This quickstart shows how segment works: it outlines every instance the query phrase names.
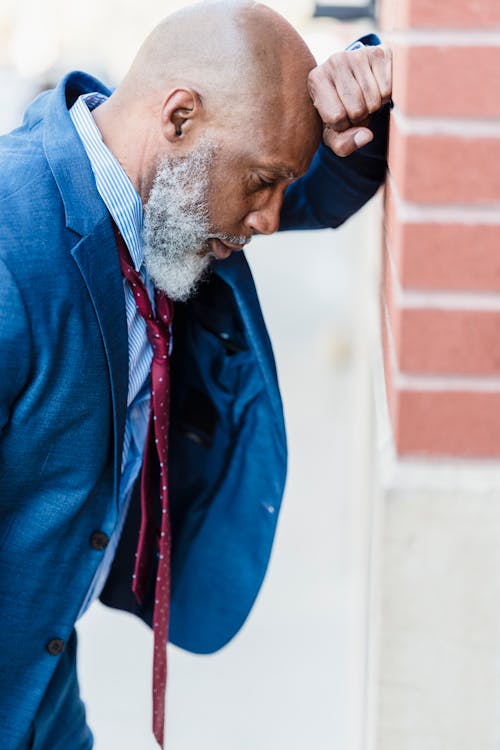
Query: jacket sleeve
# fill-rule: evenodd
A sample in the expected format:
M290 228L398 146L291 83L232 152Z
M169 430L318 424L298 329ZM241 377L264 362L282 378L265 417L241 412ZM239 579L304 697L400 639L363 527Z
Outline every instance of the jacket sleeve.
M6 265L0 260L0 439L7 424L14 403L25 386L30 368L31 334L24 303L17 285Z
M385 106L373 116L370 125L375 137L369 144L346 157L339 157L324 144L320 146L307 173L288 188L286 192L280 219L280 230L334 228L340 225L363 206L374 194L385 179L389 105Z

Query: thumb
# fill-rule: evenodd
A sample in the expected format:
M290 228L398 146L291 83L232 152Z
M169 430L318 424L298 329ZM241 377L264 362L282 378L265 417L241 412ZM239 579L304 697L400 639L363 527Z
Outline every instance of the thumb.
M326 144L337 156L344 157L349 155L358 149L368 144L373 138L373 132L367 128L353 127L341 132L336 131L326 125L323 134L323 139Z

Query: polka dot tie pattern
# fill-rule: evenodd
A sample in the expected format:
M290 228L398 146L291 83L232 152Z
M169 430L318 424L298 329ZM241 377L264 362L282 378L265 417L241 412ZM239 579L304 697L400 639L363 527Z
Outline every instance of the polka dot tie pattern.
M141 276L135 269L123 237L115 225L115 232L121 269L132 289L137 308L146 323L147 336L153 350L151 369L151 394L149 420L141 474L141 521L132 586L133 591L139 603L143 602L153 571L154 556L157 551L158 560L153 621L154 646L153 667L153 733L160 747L164 746L165 697L167 671L167 648L170 596L170 566L171 536L168 499L168 439L170 387L169 362L170 329L173 316L173 304L160 290L155 290L156 317ZM159 530L154 519L154 499L158 494L158 487L154 478L159 474L160 479L161 521Z

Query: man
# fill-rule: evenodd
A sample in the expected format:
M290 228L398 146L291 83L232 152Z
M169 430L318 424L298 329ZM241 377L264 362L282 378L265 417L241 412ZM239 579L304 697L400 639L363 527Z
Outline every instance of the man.
M109 605L130 609L154 627L154 733L162 745L166 638L191 651L206 653L222 647L243 624L265 574L284 484L287 448L272 352L242 248L257 233L269 234L279 229L337 226L367 201L384 178L386 115L378 111L391 94L390 56L380 48L366 47L335 55L319 69L303 41L284 19L264 6L248 2L214 2L194 6L167 19L146 40L126 77L113 94L91 76L74 72L30 105L21 128L0 139L0 478L0 628L4 644L0 658L0 737L2 750L86 750L93 746L76 680L74 623L98 595Z

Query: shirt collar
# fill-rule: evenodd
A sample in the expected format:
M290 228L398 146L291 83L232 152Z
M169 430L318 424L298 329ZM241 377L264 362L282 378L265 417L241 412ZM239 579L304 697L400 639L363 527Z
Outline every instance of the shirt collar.
M97 190L126 242L136 271L140 270L143 260L141 238L143 223L143 209L141 199L129 178L117 160L104 143L100 132L90 111L107 99L103 94L92 92L79 97L70 110L70 115L87 154L95 177Z

